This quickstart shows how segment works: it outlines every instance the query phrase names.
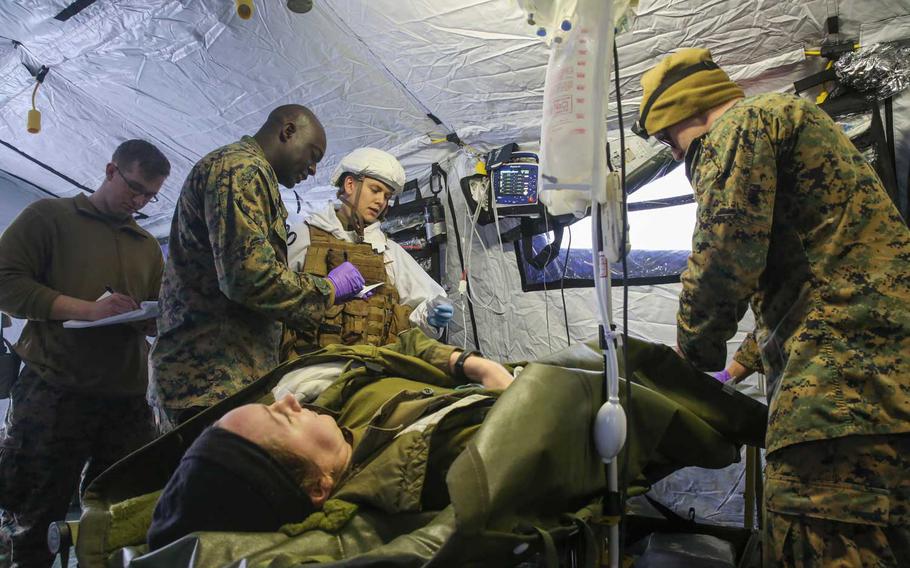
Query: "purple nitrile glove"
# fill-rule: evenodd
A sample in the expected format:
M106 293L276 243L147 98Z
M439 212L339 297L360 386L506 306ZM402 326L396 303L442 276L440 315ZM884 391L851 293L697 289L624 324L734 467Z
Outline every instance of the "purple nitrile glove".
M732 377L728 370L724 369L723 371L708 373L715 379L722 383L725 383L731 379Z
M363 288L365 281L359 270L351 263L346 261L330 271L326 278L331 282L335 289L335 305L340 304L350 300Z

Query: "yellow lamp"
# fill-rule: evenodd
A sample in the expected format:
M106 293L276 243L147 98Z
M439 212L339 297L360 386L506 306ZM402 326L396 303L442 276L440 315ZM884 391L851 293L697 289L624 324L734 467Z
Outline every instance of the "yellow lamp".
M254 11L254 7L253 0L235 0L236 6L236 11L239 17L244 20L249 20L252 16Z
M28 110L27 121L27 131L32 134L37 134L41 128L41 115L36 106L36 97L39 86L41 85L46 74L46 67L43 67L36 77L36 83L32 95L32 109Z
M40 132L41 126L41 112L34 108L28 111L27 122L27 131L32 134L36 134Z

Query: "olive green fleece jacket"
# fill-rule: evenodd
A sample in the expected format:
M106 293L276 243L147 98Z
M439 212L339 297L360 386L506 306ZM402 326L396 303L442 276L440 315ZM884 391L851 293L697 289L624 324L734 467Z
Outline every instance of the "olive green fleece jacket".
M14 349L46 381L62 388L86 393L119 396L144 395L146 390L148 344L142 333L127 324L83 329L63 329L62 322L49 320L52 303L61 294L93 302L110 287L139 301L157 300L163 266L162 254L157 241L131 218L117 220L104 216L83 194L72 198L40 200L27 206L0 237L0 310L28 321Z

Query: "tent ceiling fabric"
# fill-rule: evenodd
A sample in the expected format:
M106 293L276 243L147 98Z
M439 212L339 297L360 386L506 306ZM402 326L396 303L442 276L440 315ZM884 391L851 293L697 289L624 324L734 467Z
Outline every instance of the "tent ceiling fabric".
M293 14L280 0L257 0L253 19L241 21L228 0L126 0L96 2L65 22L53 19L70 1L14 0L0 3L0 63L0 138L89 187L96 187L111 152L121 140L145 137L160 146L172 161L173 171L157 204L148 204L146 225L159 237L168 233L169 221L182 181L194 162L207 152L256 129L272 107L292 101L310 105L328 129L329 148L316 179L299 186L299 193L325 182L334 164L349 150L366 145L384 148L402 157L410 177L426 175L429 164L454 153L452 144L430 145L428 134L456 131L465 142L482 148L539 138L547 50L513 0L404 1L400 0L316 0L309 14ZM640 1L630 29L618 37L626 118L635 117L639 93L638 78L657 58L680 46L705 46L750 92L783 89L818 64L804 59L802 48L821 42L825 19L839 10L842 30L851 37L908 12L906 3L894 0L839 2L831 0L781 1ZM74 195L77 188L0 146L0 168L62 196ZM42 133L30 136L24 128L34 82L31 73L44 64L51 69L37 96L43 120ZM438 127L425 115L430 111L444 123Z

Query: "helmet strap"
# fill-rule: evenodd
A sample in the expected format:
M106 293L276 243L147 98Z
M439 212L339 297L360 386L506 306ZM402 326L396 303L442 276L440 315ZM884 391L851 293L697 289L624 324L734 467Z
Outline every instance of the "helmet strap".
M365 226L364 220L358 211L358 206L363 185L363 178L354 176L355 180L360 182L355 191L353 201L348 201L346 192L341 193L346 197L343 198L344 206L348 209L347 220L345 224L345 230L356 232L356 235L362 239Z

